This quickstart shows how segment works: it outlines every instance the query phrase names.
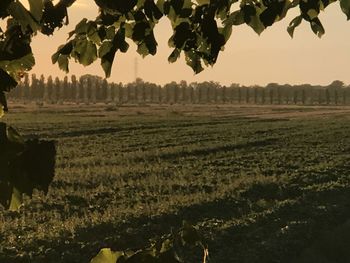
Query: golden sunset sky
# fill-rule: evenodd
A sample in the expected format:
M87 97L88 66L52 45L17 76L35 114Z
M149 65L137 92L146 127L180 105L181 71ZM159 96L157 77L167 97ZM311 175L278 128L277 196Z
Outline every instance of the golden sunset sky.
M166 44L171 34L170 26L164 17L156 28L155 35L159 44L157 56L147 56L144 60L137 54L135 45L130 41L131 48L127 54L117 53L110 81L127 83L134 80L134 71L135 57L138 62L138 76L144 80L161 84L173 81L185 80L189 82L216 81L226 85L233 83L239 83L243 85L264 85L271 82L295 84L301 84L305 83L326 85L337 79L350 83L350 24L340 9L339 4L335 3L328 7L325 12L321 13L320 18L327 33L320 39L313 34L308 23L304 22L295 31L294 39L291 39L286 30L288 24L297 14L297 10L293 11L282 21L277 23L258 36L252 29L245 25L233 28L233 32L224 52L220 54L217 64L212 68L208 68L198 75L194 75L192 71L185 63L183 58L173 64L168 63L167 58L171 51ZM33 49L37 63L32 73L64 77L65 73L59 70L57 65L52 65L51 56L60 44L64 43L68 32L74 28L75 24L85 17L90 18L96 17L97 9L93 0L77 0L77 2L69 11L70 25L58 31L53 37L37 36L33 45ZM74 63L70 63L70 73L78 76L88 73L103 76L103 72L98 61L87 68Z

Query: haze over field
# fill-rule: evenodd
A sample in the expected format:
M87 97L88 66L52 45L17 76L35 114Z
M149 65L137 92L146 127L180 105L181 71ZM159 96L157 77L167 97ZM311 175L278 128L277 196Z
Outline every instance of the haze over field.
M190 82L197 81L214 80L226 85L233 82L248 85L258 84L263 85L273 82L296 84L308 83L325 85L336 79L342 80L346 83L350 83L350 77L348 73L350 57L350 23L346 22L346 17L341 11L339 5L336 3L327 8L327 12L321 13L320 17L327 33L320 40L313 34L308 23L303 22L296 30L294 39L290 38L286 30L287 25L297 14L297 9L290 13L287 18L265 31L260 37L254 33L252 29L245 25L234 28L232 36L226 47L225 51L220 55L217 64L212 68L208 68L196 77L190 68L185 65L183 58L174 64L169 64L166 59L172 50L166 45L171 33L170 26L165 17L156 28L156 38L159 44L158 54L154 57L150 56L143 60L136 52L135 44L131 44L131 48L127 54L117 54L112 74L111 81L127 83L133 81L135 76L134 71L135 58L138 57L138 76L147 81L163 84L173 80L178 81L185 79ZM74 28L75 24L85 17L93 19L97 13L97 9L92 0L79 0L69 11L70 25L62 29L53 37L39 36L34 42L34 52L38 61L32 73L49 75L50 74L61 77L65 74L59 70L57 66L51 64L51 56L60 44L64 43L68 32ZM76 64L70 64L71 74L79 75L89 73L103 76L103 72L98 62L86 68Z

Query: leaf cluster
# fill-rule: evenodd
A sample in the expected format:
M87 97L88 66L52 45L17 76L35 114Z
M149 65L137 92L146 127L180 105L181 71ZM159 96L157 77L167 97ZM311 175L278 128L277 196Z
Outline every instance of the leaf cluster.
M220 53L224 48L232 33L232 27L245 24L251 27L256 33L260 34L268 27L284 18L289 10L297 7L301 13L291 21L287 30L292 37L296 28L303 21L309 22L312 31L321 38L325 31L318 17L319 13L333 2L339 2L342 11L350 18L350 0L214 0L132 0L128 1L120 0L111 1L107 0L94 0L99 13L95 20L90 21L83 19L69 35L67 43L60 46L52 58L53 63L57 63L62 70L69 72L69 60L72 59L85 66L99 59L107 78L111 75L112 64L118 52L127 52L131 41L137 46L137 52L142 56L153 55L157 53L157 43L154 29L160 19L168 19L171 25L172 33L168 43L172 50L168 59L171 63L176 61L184 53L186 63L197 73L201 72L205 66L213 66L216 62ZM8 21L6 30L0 29L0 94L16 86L19 79L24 71L29 71L35 63L30 45L33 37L39 32L46 35L51 35L57 29L69 23L67 10L76 0L61 0L55 4L50 0L29 0L30 8L26 9L19 0L3 0L0 5L0 17Z
M54 175L55 156L56 152L54 141L47 141L31 140L25 141L23 137L13 128L0 121L0 203L6 208L12 210L17 210L22 203L23 194L26 194L31 197L34 189L42 190L47 194L48 187L52 180Z
M203 238L196 228L184 221L182 228L178 231L174 233L163 236L162 239L151 241L151 246L135 252L129 251L125 252L121 251L114 252L109 248L103 248L89 263L131 263L135 262L154 263L179 263L186 262L183 256L184 251L198 247L203 249L203 263L206 263L209 254Z

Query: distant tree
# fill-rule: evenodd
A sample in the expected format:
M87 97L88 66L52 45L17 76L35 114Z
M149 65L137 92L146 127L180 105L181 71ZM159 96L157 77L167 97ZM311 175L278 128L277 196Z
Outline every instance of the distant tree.
M146 102L146 96L147 98L146 89L146 85L144 82L140 84L141 92L141 102L144 103Z
M189 102L192 103L190 104L195 103L195 95L193 86L190 84L188 88L189 90Z
M276 89L277 97L277 102L280 106L282 103L282 90L280 85L278 85Z
M160 86L158 86L158 103L161 104L162 102L162 87Z
M68 76L65 76L63 80L62 87L62 101L67 101L70 97L71 90L70 87L68 79Z
M118 94L119 94L118 98L118 102L119 104L123 104L124 102L124 93L125 89L121 83L119 83L118 88L118 92L119 90ZM127 100L129 97L129 89L127 90L128 94L126 95L128 96Z
M178 97L177 91L175 87L177 87L177 83L173 81L172 82L165 84L164 89L165 93L165 97L166 103L171 103L169 104L175 103L176 99L177 101L177 95Z
M250 102L250 87L246 87L245 90L246 91L245 94L245 100L246 104L249 104Z
M238 103L241 104L242 100L242 95L241 88L239 87L237 88L238 94Z
M173 91L173 103L175 103L175 104L179 102L180 91L179 86L176 82L172 82L171 85L171 87Z
M32 74L31 77L31 86L29 94L29 100L33 100L38 98L38 80L36 76L36 74Z
M321 105L322 105L323 101L322 96L322 89L318 89L318 104Z
M253 88L253 96L254 104L258 104L258 89L255 85Z
M298 102L298 89L294 88L293 93L293 103L296 105Z
M274 91L271 87L269 90L269 96L270 104L272 105L274 101Z
M342 104L345 105L347 104L346 91L345 87L342 92L342 96L343 100L342 99Z
M331 89L339 89L344 87L344 82L339 80L336 80L334 81L330 84L327 86Z
M336 88L334 91L334 101L335 105L338 105L338 91Z
M52 99L53 103L57 103L59 99L60 93L60 81L58 77L55 77L53 89Z
M262 91L262 97L261 101L262 99L262 104L265 104L266 103L266 99L265 94L266 88L263 88Z
M79 99L79 103L81 102L85 102L86 104L87 96L87 79L85 79L81 77L79 79L78 89Z
M330 92L328 88L327 87L325 92L326 100L326 104L329 105L330 103Z
M108 101L107 96L107 92L109 84L108 83L107 79L103 79L101 84L100 91L100 95L99 100L103 102L107 102Z
M301 98L303 106L304 105L306 104L306 91L304 87L302 90Z
M80 99L79 89L78 84L77 77L74 75L72 75L71 78L71 85L70 90L71 88L71 93L70 100L75 102L78 103L79 103Z
M91 79L89 75L84 75L80 77L80 85L81 89L82 98L84 103L87 104L90 102L91 94Z
M132 97L132 88L131 84L128 84L126 87L126 102L129 103L131 101Z
M44 95L46 87L45 82L45 78L43 74L40 77L39 81L38 82L38 99L42 101L44 100Z
M179 87L181 90L181 101L184 103L186 103L188 99L187 97L187 93L188 87L187 82L185 80L181 80L179 86Z
M47 78L46 89L45 87L46 93L45 91L46 97L46 101L52 103L53 89L53 79L51 75Z

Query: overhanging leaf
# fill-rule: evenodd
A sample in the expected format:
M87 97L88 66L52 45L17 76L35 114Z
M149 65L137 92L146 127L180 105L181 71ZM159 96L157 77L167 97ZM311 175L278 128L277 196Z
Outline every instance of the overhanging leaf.
M15 1L10 4L8 8L9 12L14 19L15 17L16 21L18 21L21 26L23 32L25 32L28 30L28 26L33 32L36 32L40 27L40 26L33 18L27 9L23 6L21 2L17 1Z
M120 252L114 252L109 248L104 248L100 250L100 252L89 262L92 263L116 263L118 259L122 258L124 257L124 253Z
M13 188L10 202L9 206L9 210L12 211L17 211L20 207L22 205L23 201L22 193L15 188Z
M58 64L60 69L67 73L69 73L69 63L68 56L66 55L60 55L57 60Z
M31 70L32 68L35 64L35 60L33 54L31 52L26 55L20 58L11 60L6 60L0 61L0 68L1 68L7 72L11 73L11 78L16 81L14 86L13 86L14 88L17 84L17 80L19 80L18 74L22 72ZM0 73L0 77L1 79L1 75Z
M206 5L210 4L210 0L196 0L199 6Z
M32 195L34 189L42 190L46 193L54 175L55 157L56 153L55 144L53 141L41 141L35 140L25 141L14 128L9 127L4 123L0 123L0 181L0 203L7 208L13 210L17 210L21 204L23 194Z
M13 88L17 86L17 81L4 70L0 67L0 93L2 93L5 91L9 91ZM3 104L1 104L4 106L7 106Z
M324 28L323 27L323 26L318 18L316 18L311 21L310 22L311 27L313 32L314 32L320 39L322 36L325 32Z
M294 32L296 27L300 25L302 21L302 16L300 15L296 17L292 20L287 28L287 31L292 38L293 38Z
M91 41L85 39L85 40L80 41L79 43L74 49L79 55L79 61L82 65L87 66L94 62L97 58L97 49L95 44Z
M168 60L170 63L174 63L179 57L181 52L181 50L177 48L175 48L168 58Z
M340 6L344 14L346 14L347 18L347 20L350 20L350 0L340 0Z
M228 26L231 25L231 26L236 25L234 26L240 25L244 23L244 18L243 13L239 10L237 10L230 14L230 15L224 22L224 24Z
M43 0L28 0L30 7L30 11L34 18L39 22L41 20L43 12L44 4L43 5Z
M0 104L0 117L1 119L4 115L3 105Z

